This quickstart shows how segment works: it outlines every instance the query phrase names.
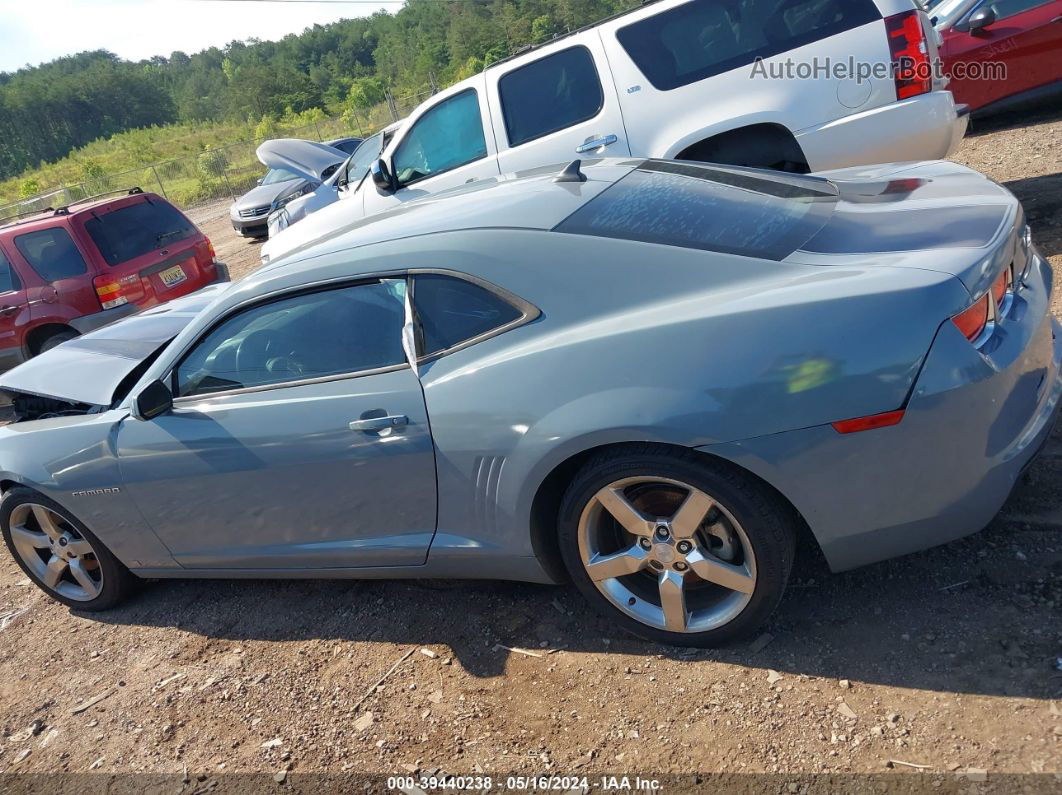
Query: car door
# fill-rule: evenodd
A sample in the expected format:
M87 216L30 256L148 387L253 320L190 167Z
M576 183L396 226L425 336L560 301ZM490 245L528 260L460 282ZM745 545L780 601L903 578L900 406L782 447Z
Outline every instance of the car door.
M179 564L192 569L321 569L422 564L435 529L436 493L434 452L420 382L408 363L401 341L405 315L405 280L385 279L283 295L229 315L201 338L177 364L170 379L175 397L172 411L150 420L125 419L117 439L124 486Z
M72 308L74 314L88 314L99 311L101 305L90 275L86 257L80 242L75 239L60 218L60 222L15 235L13 239L16 256L35 273L44 284L31 298L34 320L56 316L50 305Z
M952 73L953 81L950 87L958 99L979 108L991 103L1062 79L1062 58L1058 55L1062 47L1062 0L986 0L973 7L966 18L982 10L991 10L996 20L979 30L968 30L964 20L946 33L943 53ZM994 76L987 66L994 63L1005 65L1005 77ZM955 64L962 62L966 73L956 74ZM970 65L980 68L981 74L970 69Z
M594 34L582 38L578 44L556 44L543 49L535 60L522 62L510 68L504 65L490 72L489 95L493 124L498 137L500 170L506 173L596 156L628 156L630 151L618 99L599 37Z
M499 174L496 146L483 91L485 81L482 74L436 96L431 105L420 112L391 143L384 158L395 180L394 192L382 193L367 178L363 186L365 215L370 215L418 198Z
M23 331L29 316L28 301L25 284L19 276L11 261L0 246L0 370L6 370L20 363L24 358L22 341Z

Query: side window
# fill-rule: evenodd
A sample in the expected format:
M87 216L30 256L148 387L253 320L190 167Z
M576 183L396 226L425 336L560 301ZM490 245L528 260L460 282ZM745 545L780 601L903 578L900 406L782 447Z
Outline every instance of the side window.
M10 262L2 250L0 250L0 293L5 293L15 291L21 289L21 283Z
M487 152L478 98L475 90L470 89L444 100L424 114L414 125L399 145L393 159L395 175L400 185L405 185L461 166L486 156Z
M581 46L564 50L512 71L502 77L498 85L509 144L515 146L595 117L603 106L603 92L592 55L586 48Z
M1046 4L1047 0L996 0L996 2L987 3L986 6L992 9L995 14L997 20L1005 19Z
M422 355L430 355L455 346L519 319L524 313L505 300L485 288L462 279L441 275L415 275L413 291L413 304L417 319L418 349Z
M52 282L84 274L87 270L87 265L66 229L59 226L22 234L14 238L15 246L37 274L45 281Z
M175 378L177 396L188 396L351 373L402 364L406 361L401 339L404 316L405 280L390 280L299 295L259 305L234 315L206 334L177 367Z
M621 28L616 35L623 48L654 87L664 92L752 63L759 57L766 58L880 19L881 14L872 0L694 0Z

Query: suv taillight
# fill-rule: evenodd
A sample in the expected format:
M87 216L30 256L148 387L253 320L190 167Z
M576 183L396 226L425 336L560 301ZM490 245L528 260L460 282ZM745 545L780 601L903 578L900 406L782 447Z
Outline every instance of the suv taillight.
M216 252L211 240L208 237L206 240L208 251L209 256L211 261L216 261Z
M138 276L126 277L120 280L112 276L98 276L93 279L93 284L103 310L114 308L129 303L129 288L139 283Z
M909 10L886 18L885 23L893 66L897 99L905 99L932 91L933 76L928 44L918 10Z

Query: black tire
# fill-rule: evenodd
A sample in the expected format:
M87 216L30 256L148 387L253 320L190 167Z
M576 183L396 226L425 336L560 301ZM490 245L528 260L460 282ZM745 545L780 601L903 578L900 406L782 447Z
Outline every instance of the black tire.
M574 583L592 605L607 617L629 632L655 642L686 647L710 647L720 645L755 632L775 610L785 590L793 563L799 518L788 504L770 489L739 468L722 461L707 458L691 451L650 444L639 444L613 448L593 456L575 475L562 501L558 524L559 543L562 557ZM624 613L603 595L588 575L579 552L578 525L583 511L595 494L609 484L632 476L666 478L691 485L714 497L741 525L752 547L756 565L756 582L747 605L732 619L717 628L701 632L672 632L645 624Z
M124 601L133 591L136 579L122 563L72 514L53 500L29 488L17 487L7 492L0 503L0 531L10 552L22 570L38 587L54 600L80 611L95 612L106 610ZM98 596L88 601L69 598L46 585L33 569L28 566L16 549L12 539L11 518L14 510L28 503L43 506L57 514L75 530L79 536L91 545L93 555L102 575L102 588Z
M44 340L39 347L38 354L43 353L67 341L77 338L79 334L72 330L67 330L56 333Z

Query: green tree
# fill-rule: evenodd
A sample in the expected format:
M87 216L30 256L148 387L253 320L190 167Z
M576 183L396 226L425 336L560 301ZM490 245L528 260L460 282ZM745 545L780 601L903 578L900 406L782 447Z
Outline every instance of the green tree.
M41 185L37 179L30 178L23 180L19 183L18 190L19 198L25 199L36 195L42 192Z
M385 87L382 80L378 77L363 77L354 80L348 92L348 103L357 110L367 110L385 101Z

